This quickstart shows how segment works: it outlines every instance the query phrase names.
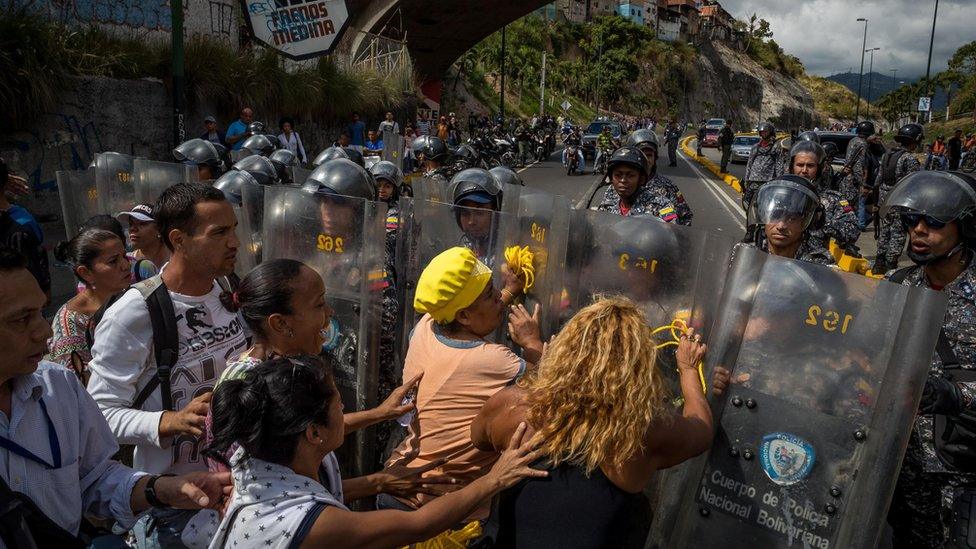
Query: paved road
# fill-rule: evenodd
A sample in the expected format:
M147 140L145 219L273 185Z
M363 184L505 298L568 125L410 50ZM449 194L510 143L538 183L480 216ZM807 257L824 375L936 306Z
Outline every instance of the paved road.
M693 226L701 228L738 239L743 235L745 218L735 193L730 188L711 177L694 162L679 154L678 167L667 167L667 160L658 163L658 169L681 189L695 215ZM547 161L531 165L519 173L528 186L537 187L545 191L566 196L575 204L591 194L598 184L601 176L592 174L567 176L560 162L560 154L557 150ZM593 204L600 202L598 197Z

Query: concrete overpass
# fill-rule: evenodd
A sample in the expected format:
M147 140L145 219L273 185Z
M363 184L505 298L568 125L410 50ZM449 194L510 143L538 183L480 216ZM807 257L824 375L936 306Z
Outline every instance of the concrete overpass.
M507 0L485 1L463 0L362 0L349 2L350 12L354 15L351 24L356 28L367 33L405 40L416 71L425 81L438 81L444 76L450 66L468 50L494 32L549 2L544 0ZM363 43L364 32L360 32L350 39L347 50L355 54Z

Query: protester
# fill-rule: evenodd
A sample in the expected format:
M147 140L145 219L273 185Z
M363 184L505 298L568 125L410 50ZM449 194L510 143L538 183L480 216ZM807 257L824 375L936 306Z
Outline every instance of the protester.
M627 298L602 298L578 312L552 340L537 370L491 397L471 425L471 438L476 448L488 452L504 451L521 423L527 424L527 434L536 436L545 455L537 466L550 472L547 480L530 479L500 494L490 522L497 522L499 529L494 543L499 547L624 547L630 533L639 529L632 519L634 506L655 472L678 464L709 449L713 434L712 415L700 384L698 366L707 349L692 328L682 335L676 356L684 405L675 412L663 372L658 366L654 337L643 313Z
M126 292L106 312L94 331L89 391L98 404L118 440L134 445L133 464L155 474L201 471L207 469L199 448L213 385L224 369L227 359L246 347L243 327L238 316L222 306L219 297L222 289L215 279L233 273L239 243L235 233L237 217L221 191L203 184L177 184L165 190L157 201L153 212L165 245L173 255L159 275ZM138 523L134 530L137 547L182 547L181 536L188 523L217 521L215 515L156 509ZM166 299L172 304L172 314L156 304L160 316L176 315L161 324L174 325L174 332L154 329L150 305ZM170 362L171 374L162 380L158 377L159 359ZM177 349L163 349L153 341L171 342Z
M227 148L228 146L225 133L218 128L215 117L207 115L204 119L205 132L199 137L202 139Z
M439 121L437 125L436 136L440 139L446 143L449 141L450 135L450 128L446 117L442 115L439 119Z
M424 315L413 329L403 371L405 380L423 374L424 380L419 386L416 397L417 411L410 424L408 436L392 454L390 463L415 455L414 463L421 466L443 459L451 459L448 463L433 469L433 473L450 475L462 485L468 485L486 473L498 455L473 448L470 436L470 424L485 402L495 393L521 376L540 358L542 351L538 322L538 308L532 316L520 305L509 314L509 332L514 343L522 347L525 359L520 358L507 347L486 340L503 324L505 309L499 291L492 283L492 271L467 248L455 247L439 254L426 267L418 280L413 308ZM395 498L381 495L377 501L378 507L409 510L431 504L438 497L418 492L413 498ZM487 506L481 506L475 513L461 515L475 519L487 516Z
M71 368L84 383L88 380L87 365L91 360L91 352L86 334L91 316L115 294L128 288L131 276L130 265L122 240L114 233L98 229L88 229L68 241L60 243L55 250L55 258L70 266L74 275L85 288L74 296L58 310L52 323L53 332L46 360Z
M352 120L345 129L350 139L350 143L352 147L361 152L365 144L365 138L366 128L365 123L361 121L358 113L354 112L352 115Z
M239 119L233 122L228 128L225 137L226 143L231 146L232 150L240 150L244 140L253 135L249 128L253 118L253 110L249 107L244 107L241 111Z
M60 366L41 360L52 330L40 312L47 299L28 269L26 260L14 250L0 247L0 346L5 350L0 365L0 411L4 413L3 444L0 449L2 487L19 494L4 494L4 525L22 525L27 528L0 528L0 539L6 547L61 547L82 545L77 538L83 515L93 518L114 519L123 529L131 526L136 516L152 506L179 509L217 508L230 490L230 475L197 472L175 477L152 475L132 470L111 459L119 448L112 433L95 404L72 373ZM33 504L44 516L28 515L24 503Z
M394 134L399 134L400 132L399 124L394 120L394 116L392 112L387 112L385 115L385 119L379 125L377 130L381 137L385 132L391 132Z
M153 217L153 207L149 204L140 204L135 206L129 212L121 212L115 216L121 222L127 224L129 235L129 243L133 249L132 257L133 261L145 260L149 262L158 270L169 260L170 252L163 242L157 226ZM148 276L140 276L134 282L147 278L156 273L154 272Z
M0 246L11 248L26 257L28 262L28 268L35 278L44 293L50 298L51 282L47 253L42 244L43 234L38 235L38 230L33 228L29 224L18 221L14 216L18 214L17 207L9 202L6 196L7 189L17 184L15 179L10 177L7 165L0 157Z
M111 232L124 242L126 237L123 227L117 218L109 215L101 214L92 217L85 221L78 229L78 234L91 229L99 229ZM134 253L128 253L127 256L131 266L130 283L134 284L141 281L148 279L158 274L158 267L150 260L143 258L137 258ZM80 292L84 290L84 285L79 282L77 291Z
M366 142L365 151L367 155L378 155L382 153L384 146L383 140L379 134L371 129L368 133L368 137Z
M301 164L306 164L308 159L301 137L294 128L294 120L286 117L279 120L279 126L281 133L277 136L281 147L292 152Z
M418 160L413 147L414 142L419 136L414 126L408 123L405 127L404 138L404 145L405 149L404 160L404 167L403 169L405 174L413 173L417 166Z

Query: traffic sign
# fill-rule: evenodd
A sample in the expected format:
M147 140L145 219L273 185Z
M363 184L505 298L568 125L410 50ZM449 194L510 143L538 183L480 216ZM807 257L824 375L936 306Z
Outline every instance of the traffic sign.
M564 111L568 111L571 107L572 105L567 101L569 100L565 100L561 103L561 107Z
M931 97L919 97L918 102L918 112L929 112L931 105Z

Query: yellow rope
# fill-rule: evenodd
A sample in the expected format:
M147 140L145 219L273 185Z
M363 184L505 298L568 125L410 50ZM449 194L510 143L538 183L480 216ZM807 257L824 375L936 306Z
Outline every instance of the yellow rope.
M524 291L527 292L533 287L535 278L534 254L527 246L521 247L517 245L506 248L505 253L505 258L508 265L512 272L517 276L524 278L525 283Z
M655 346L656 350L671 346L678 346L680 340L680 336L688 332L688 327L685 321L679 318L675 318L670 324L658 327L652 330L652 335L657 335L661 333L669 332L671 339ZM703 393L707 393L707 388L703 370L703 364L700 360L696 366L702 387Z

